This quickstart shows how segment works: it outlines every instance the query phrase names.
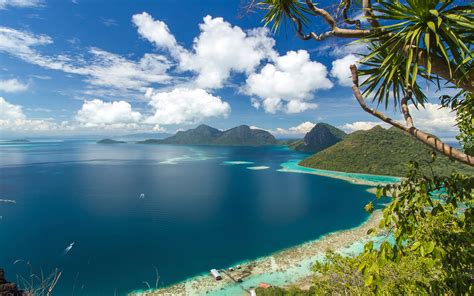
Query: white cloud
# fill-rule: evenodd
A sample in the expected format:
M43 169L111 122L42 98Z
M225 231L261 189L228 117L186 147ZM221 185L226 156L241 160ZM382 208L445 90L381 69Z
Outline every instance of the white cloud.
M456 122L456 113L451 110L452 109L442 107L440 104L426 103L424 108L420 106L420 109L418 110L412 105L408 106L413 119L415 126L420 129L429 133L444 135L449 134L454 134L458 132L458 128L455 126Z
M56 123L52 121L45 120L39 119L28 119L24 113L23 114L22 106L13 104L8 102L2 97L0 97L0 129L3 131L44 131L56 129L60 128L65 126L65 123Z
M18 7L22 8L29 7L37 7L42 5L43 3L43 1L39 0L0 0L0 9L6 9L9 7Z
M311 109L317 108L317 104L307 102L313 98L313 95L316 90L331 88L333 85L327 77L328 72L324 65L310 60L309 54L304 50L298 51L289 51L286 55L277 57L274 64L267 64L262 68L260 72L250 74L246 81L245 92L250 95L257 95L262 101L262 106L266 112L273 113L279 111L283 111L287 113L296 113ZM253 106L260 106L254 101Z
M118 26L118 24L116 20L115 19L107 18L101 18L102 24L103 24L108 27Z
M221 88L232 72L250 74L260 63L264 59L275 55L273 48L275 42L273 38L269 37L269 30L261 28L255 29L244 32L240 27L236 26L232 27L231 24L225 21L220 17L213 18L207 15L200 27L201 32L199 36L195 38L192 52L184 51L179 55L179 68L183 71L191 71L197 73L197 77L195 83L199 88Z
M339 59L338 59L332 62L331 76L336 78L338 80L338 84L342 86L352 86L352 81L350 69L350 65L355 64L359 59L359 58L352 54L351 54Z
M23 113L22 108L21 106L12 104L8 102L2 97L0 97L0 120L10 120L23 119L26 117Z
M138 32L141 36L149 41L154 44L157 48L169 50L172 53L177 53L180 49L175 38L171 33L166 23L162 21L158 20L154 20L152 16L145 12L133 15L132 19L133 23L137 26Z
M381 121L375 121L377 122L369 121L356 121L358 122L348 123L346 124L341 127L343 130L349 133L360 130L369 130L378 125L388 129L389 125Z
M114 127L118 128L122 127L133 126L139 123L141 116L140 112L133 111L131 105L127 102L123 101L105 102L98 99L87 101L85 101L81 109L77 113L75 119L82 125L86 127Z
M37 65L44 68L62 71L71 74L81 75L86 77L86 81L93 85L111 87L122 89L127 89L142 90L154 83L167 83L171 78L165 73L170 67L170 63L164 56L155 54L145 54L142 58L137 61L130 60L118 55L96 48L90 48L87 52L89 56L87 58L83 56L74 57L65 55L47 56L43 55L36 50L35 47L47 45L53 43L52 39L48 36L42 35L36 35L26 32L4 27L0 27L0 52L4 52L17 57L29 63Z
M367 53L368 51L367 43L359 42L351 42L349 43L337 46L333 46L329 49L330 51L330 55L332 56L339 57L343 57L349 55L361 55Z
M310 131L315 125L316 124L311 122L307 121L296 126L288 128L289 129L277 128L274 132L275 134L280 135L304 135Z
M227 117L230 112L230 105L226 102L222 101L220 97L214 96L202 89L177 88L169 92L160 92L154 93L148 90L147 94L150 99L150 104L154 110L154 114L145 121L150 124L182 124L195 123L210 117Z
M0 80L0 91L8 92L12 93L13 92L19 92L24 91L28 89L28 84L25 84L21 82L16 79L8 79L6 80Z

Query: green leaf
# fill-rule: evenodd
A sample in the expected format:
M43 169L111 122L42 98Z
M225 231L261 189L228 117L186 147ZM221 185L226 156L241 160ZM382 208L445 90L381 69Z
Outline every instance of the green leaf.
M428 28L436 34L436 29L435 25L432 21L428 21L427 24Z
M373 212L374 208L372 201L368 203L364 208L366 212L371 213Z

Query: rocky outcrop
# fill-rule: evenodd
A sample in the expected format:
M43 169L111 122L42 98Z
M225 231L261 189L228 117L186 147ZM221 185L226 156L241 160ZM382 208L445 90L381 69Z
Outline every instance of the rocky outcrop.
M304 139L294 143L291 145L289 147L295 150L305 152L311 153L315 153L323 150L339 142L346 137L346 133L339 129L331 125L324 123L318 123L305 135Z
M24 292L18 289L15 283L8 282L5 277L5 273L3 269L0 269L0 296L21 296L26 295Z

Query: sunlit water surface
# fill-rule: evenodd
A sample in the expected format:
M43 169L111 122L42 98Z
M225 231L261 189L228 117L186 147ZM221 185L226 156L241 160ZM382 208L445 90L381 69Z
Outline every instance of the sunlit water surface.
M132 290L146 288L145 280L154 287L156 266L160 275L160 286L171 284L205 272L212 268L223 268L245 260L257 258L319 237L327 233L357 226L368 217L362 208L374 196L366 192L367 186L354 185L346 181L309 174L300 174L278 171L282 165L307 156L281 147L250 148L155 145L122 144L116 145L99 145L92 142L65 142L0 144L0 198L17 201L0 203L0 266L6 269L8 278L15 281L17 276L29 277L30 271L24 263L14 261L20 259L31 262L35 273L47 273L58 267L63 273L55 291L57 295L122 295Z

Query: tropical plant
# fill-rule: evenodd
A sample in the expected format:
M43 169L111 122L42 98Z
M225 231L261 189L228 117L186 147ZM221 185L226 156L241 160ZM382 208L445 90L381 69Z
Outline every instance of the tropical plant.
M455 99L443 99L443 107L454 107L449 103L461 99L469 106L474 88L474 74L472 70L474 19L474 7L471 1L437 0L408 0L402 1L376 0L373 6L370 0L355 1L362 11L371 27L363 28L360 21L349 18L348 14L354 3L349 0L339 0L338 10L342 12L342 24L338 23L337 18L310 0L266 0L252 4L266 11L262 21L267 25L271 25L275 32L288 21L294 22L297 35L303 40L321 41L331 37L350 38L367 44L369 52L360 59L361 71L353 64L352 70L354 94L362 108L367 112L387 123L405 131L437 151L459 161L474 166L474 158L468 145L462 151L458 150L416 127L408 107L410 103L422 108L427 99L420 86L421 81L443 89L447 83L461 91ZM378 105L383 103L387 109L391 103L401 111L405 119L404 124L390 118L381 112L367 105L365 98L371 96ZM303 31L311 27L311 17L321 17L329 26L331 30L321 33ZM473 124L465 114L466 108L454 108L458 113L458 126ZM359 88L359 75L368 76ZM461 141L465 144L470 142Z
M342 22L310 0L300 1L284 1L291 9L281 10L276 4L283 1L260 1L260 7L266 10L264 20L267 24L280 15L277 22L273 23L274 31L287 19L294 23L298 36L303 40L319 41L332 37L351 38L368 45L368 53L361 57L359 70L355 64L351 66L354 95L363 110L391 125L406 132L436 151L458 161L474 167L474 74L472 70L474 21L472 1L436 0L375 0L373 7L370 0L355 1L339 0L338 10L342 12ZM376 198L389 195L393 198L383 211L383 218L378 229L373 229L369 232L382 238L382 243L376 245L372 240L366 244L363 254L353 257L345 257L330 252L325 262L315 264L314 269L316 273L312 290L317 294L421 294L474 295L474 244L473 227L474 177L455 173L448 176L438 176L433 173L420 170L418 162L410 162L407 175L400 183L378 188ZM422 82L440 89L453 88L459 90L455 96L444 95L439 98L441 105L455 111L459 133L457 137L463 149L458 151L436 137L417 128L409 110L409 103L422 109L427 99L420 86ZM375 108L368 107L365 97L373 96L373 103L387 107L392 105L403 114L405 124L394 120ZM304 33L311 25L312 17L321 17L330 27L329 31L318 34L314 32ZM370 27L364 29L359 21L350 19L348 15L352 6L360 6ZM295 12L304 2L309 12L300 10L301 14L306 13L304 20ZM364 208L369 212L373 211L372 201ZM364 81L359 87L359 75L366 76ZM433 159L429 166L435 161L437 153L433 151Z

